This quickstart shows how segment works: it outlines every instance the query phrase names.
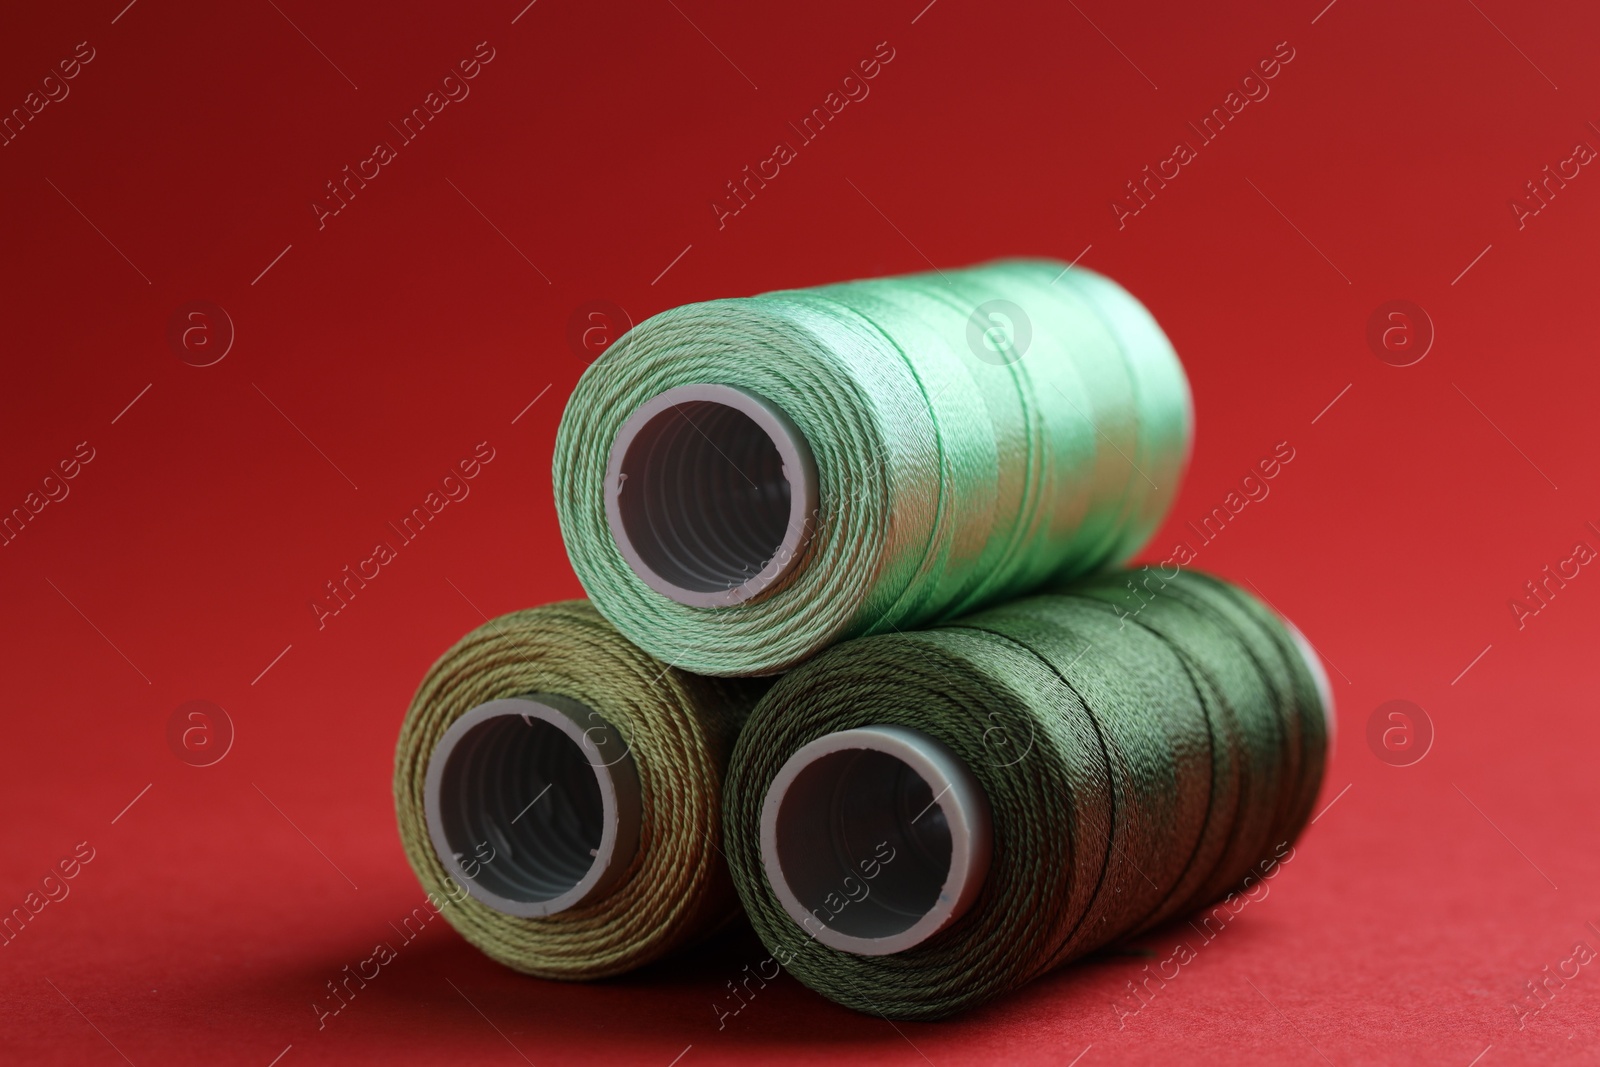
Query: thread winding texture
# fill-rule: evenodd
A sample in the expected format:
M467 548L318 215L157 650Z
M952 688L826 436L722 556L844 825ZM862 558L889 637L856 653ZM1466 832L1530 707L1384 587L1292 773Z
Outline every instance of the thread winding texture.
M1311 665L1282 619L1243 591L1202 574L1145 571L1098 575L1062 590L1017 600L928 631L870 637L838 646L781 679L759 703L738 743L724 795L729 864L745 909L773 956L809 987L856 1010L907 1019L939 1018L1013 989L1052 967L1216 900L1304 827L1320 785L1327 746L1325 709ZM854 955L822 946L784 911L766 878L758 843L762 801L779 768L798 748L827 733L877 724L914 728L947 745L979 780L993 813L993 853L984 887L968 912L925 942L891 956ZM850 869L869 855L841 860Z
M1150 314L1128 292L1094 272L1047 260L1009 260L964 270L870 280L687 305L651 317L622 338L584 373L567 406L557 435L553 478L561 529L572 564L595 605L628 637L663 660L706 675L778 673L845 638L925 625L1129 559L1156 529L1176 490L1193 436L1189 387L1172 347ZM781 410L803 436L815 461L818 502L805 540L773 585L741 602L694 608L651 589L619 552L606 515L608 455L619 430L639 407L670 388L700 384L734 386ZM754 550L774 538L766 498L789 487L760 479L761 462L744 445L720 447L709 409L679 407L683 420L656 456L685 456L677 481L650 488L664 554L682 571L731 588L772 558ZM731 558L745 569L730 576L724 569Z
M469 632L428 670L405 717L396 752L394 791L400 833L406 856L425 889L439 898L460 899L441 912L471 944L509 967L546 978L598 979L632 970L715 931L738 914L724 861L719 797L735 734L765 685L756 682L702 678L662 664L628 642L585 601L572 601L511 613ZM532 693L556 694L586 704L627 740L640 782L643 816L638 850L622 881L605 897L544 918L516 918L462 894L432 848L424 812L424 781L433 747L454 721L480 703ZM490 862L515 862L504 855Z

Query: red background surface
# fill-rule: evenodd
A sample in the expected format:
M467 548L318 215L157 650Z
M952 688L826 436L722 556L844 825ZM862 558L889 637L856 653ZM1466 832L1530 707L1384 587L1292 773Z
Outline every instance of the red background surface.
M0 15L0 106L9 110L84 39L96 56L0 155L5 387L0 390L0 510L15 508L83 440L96 457L0 554L5 690L0 907L12 909L81 841L96 857L0 954L5 1061L66 1063L621 1062L1051 1062L1473 1063L1592 1062L1600 1045L1600 973L1583 968L1518 1028L1528 982L1600 938L1594 643L1600 580L1585 568L1519 630L1508 600L1596 532L1594 244L1600 223L1600 178L1585 168L1521 229L1508 201L1580 141L1599 146L1595 21L1566 6L1485 0L1190 5L819 4L772 12L725 2L391 4L339 12L297 0L229 5L115 0ZM636 319L680 302L1022 254L1079 257L1143 298L1185 358L1198 404L1197 456L1155 559L1281 440L1297 457L1195 562L1258 589L1298 622L1331 662L1342 731L1317 822L1259 902L1122 1029L1113 1003L1153 957L1114 956L1062 971L1007 999L942 1025L894 1024L838 1009L782 977L718 1030L713 1005L761 950L747 932L627 979L581 987L530 980L491 963L437 922L320 1031L311 1004L422 898L397 842L389 791L392 743L413 686L434 657L482 617L580 592L561 550L548 481L554 423L584 361L567 340L570 316L588 300L615 300ZM310 600L485 439L497 458L415 544L320 630ZM1215 142L1120 230L1109 202L1284 40L1296 56ZM309 203L484 40L496 57L411 145L320 231ZM720 230L709 204L883 40L896 56L816 141ZM225 360L203 369L180 362L165 338L175 308L197 298L226 307L238 336ZM1438 339L1416 366L1386 366L1364 340L1375 307L1403 297L1429 311ZM222 762L196 769L168 748L168 717L193 698L221 704L238 734ZM1437 735L1421 763L1391 767L1366 744L1368 716L1390 698L1420 704ZM1180 923L1138 942L1163 957L1188 931Z

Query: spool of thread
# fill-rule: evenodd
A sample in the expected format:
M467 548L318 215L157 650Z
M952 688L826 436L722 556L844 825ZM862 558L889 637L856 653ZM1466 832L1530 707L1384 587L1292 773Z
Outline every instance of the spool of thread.
M738 743L725 793L729 864L746 910L775 961L822 995L855 1009L900 1019L939 1018L1020 986L1045 970L1207 904L1272 867L1305 824L1321 782L1332 700L1317 659L1284 621L1242 591L1203 575L1146 571L1096 576L1059 593L1035 595L928 631L872 637L840 645L781 679L759 703Z
M785 670L843 638L927 624L1128 559L1158 526L1176 490L1192 439L1191 400L1181 364L1154 319L1130 294L1102 276L1052 261L1016 260L968 269L865 281L687 305L651 317L622 338L582 376L563 414L553 459L557 509L568 554L590 598L632 641L666 661L706 675L759 675Z
M702 678L660 663L629 643L585 601L573 601L508 614L470 632L429 669L406 715L397 747L394 787L400 833L407 858L422 884L434 897L457 902L440 911L469 942L508 967L547 978L596 979L631 970L716 931L738 912L723 858L719 796L735 734L765 685L756 682Z

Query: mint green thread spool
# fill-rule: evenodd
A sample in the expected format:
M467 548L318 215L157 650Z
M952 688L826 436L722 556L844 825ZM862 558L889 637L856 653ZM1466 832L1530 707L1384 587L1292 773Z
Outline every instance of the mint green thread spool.
M776 674L845 638L924 625L1129 559L1154 532L1174 496L1191 447L1193 416L1188 384L1175 353L1151 315L1126 291L1096 273L1047 260L1008 260L964 270L870 280L687 305L652 316L618 341L578 382L558 430L553 468L557 509L569 557L592 602L630 639L665 662L706 675Z

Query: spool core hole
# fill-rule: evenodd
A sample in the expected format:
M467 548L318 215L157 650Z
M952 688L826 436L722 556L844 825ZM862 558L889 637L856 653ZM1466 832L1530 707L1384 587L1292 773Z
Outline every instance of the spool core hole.
M727 386L697 385L671 389L646 402L626 421L613 443L606 483L607 519L617 546L636 574L655 590L690 606L721 606L746 600L769 587L794 563L805 540L816 498L814 465L803 437L779 410L748 393Z
M778 860L793 893L806 912L832 913L826 925L851 937L880 938L902 933L922 918L937 901L950 872L952 842L947 820L929 784L901 760L882 752L860 749L832 753L809 765L793 782L778 812Z
M626 744L608 725L578 704L566 710L548 705L561 699L550 696L539 701L522 698L493 701L471 710L453 725L434 750L425 785L425 812L435 850L446 869L475 897L506 913L528 916L548 915L602 894L629 863L638 843L639 795L636 774Z
M769 883L789 916L825 945L861 954L880 955L903 951L927 939L963 914L976 897L987 872L991 848L991 820L986 797L967 767L943 744L917 730L878 725L830 734L801 747L782 767L766 794L761 819L761 849Z

